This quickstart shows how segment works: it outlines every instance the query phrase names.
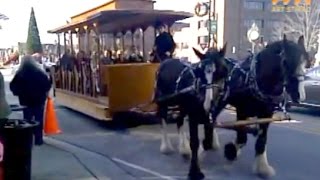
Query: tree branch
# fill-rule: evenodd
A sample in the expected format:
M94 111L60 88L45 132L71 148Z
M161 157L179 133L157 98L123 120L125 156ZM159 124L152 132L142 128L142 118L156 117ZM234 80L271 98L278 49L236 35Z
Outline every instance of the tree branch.
M319 15L320 9L320 0L313 0L311 5L309 11L301 12L295 12L287 13L284 17L284 31L281 31L287 34L294 33L296 33L300 35L303 35L305 39L305 46L307 50L311 50L309 49L314 46L317 42L318 35L320 32L320 19ZM277 30L275 33L279 33ZM306 6L305 4L305 8L307 8Z

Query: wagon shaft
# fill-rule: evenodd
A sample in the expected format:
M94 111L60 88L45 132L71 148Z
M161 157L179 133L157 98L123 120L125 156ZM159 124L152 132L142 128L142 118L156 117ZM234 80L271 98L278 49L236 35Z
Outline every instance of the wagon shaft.
M220 123L218 123L214 126L217 128L234 129L241 126L246 126L250 125L257 124L271 123L277 121L290 121L290 119L288 118L275 117L271 118L266 118L256 119L244 120L232 121L228 121Z
M247 132L245 133L252 134L254 136L258 135L258 133L259 129L257 127L245 126L235 126L231 127L223 127L225 129L231 130L235 130L242 129L240 130ZM221 127L219 127L215 126L218 128L223 128Z

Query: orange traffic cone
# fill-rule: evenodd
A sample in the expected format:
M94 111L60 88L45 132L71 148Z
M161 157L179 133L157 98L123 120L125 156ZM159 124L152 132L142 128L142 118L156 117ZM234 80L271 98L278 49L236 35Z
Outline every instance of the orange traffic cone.
M52 98L48 97L46 106L45 117L44 127L44 131L46 135L52 135L61 133L56 116L55 109L54 111L54 106Z

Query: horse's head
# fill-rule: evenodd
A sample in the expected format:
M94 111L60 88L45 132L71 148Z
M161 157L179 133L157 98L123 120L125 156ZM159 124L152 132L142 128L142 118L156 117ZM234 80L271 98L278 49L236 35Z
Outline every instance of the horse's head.
M194 48L193 49L195 53L200 60L199 67L200 69L203 73L208 84L213 83L220 80L228 74L228 69L226 68L225 59L226 48L226 44L219 50L215 48L208 49L208 51L204 54Z
M282 62L285 85L287 91L291 97L292 101L296 102L303 101L305 98L305 94L303 82L304 79L305 69L307 67L311 65L309 55L305 48L304 43L304 37L300 36L297 43L287 40L285 35L284 34L283 41Z
M225 63L226 44L219 50L214 48L210 49L205 53L204 54L198 51L197 49L193 48L194 51L200 60L198 70L200 78L205 84L209 85L214 84L221 85L222 80L226 78L228 74L228 70L226 62ZM211 103L214 98L218 93L217 89L215 87L215 92L212 87L206 89L204 105L205 110L208 112L211 106Z

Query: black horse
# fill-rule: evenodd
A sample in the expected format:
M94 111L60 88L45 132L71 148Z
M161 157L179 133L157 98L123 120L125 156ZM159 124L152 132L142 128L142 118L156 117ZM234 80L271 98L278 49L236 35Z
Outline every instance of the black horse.
M170 107L177 106L180 113L176 119L178 128L180 143L179 147L180 153L185 155L191 153L191 164L189 172L189 179L201 179L205 177L200 170L198 160L199 139L198 134L198 124L204 124L205 133L205 137L203 141L203 148L206 150L212 149L214 146L212 134L213 129L212 122L210 122L209 113L213 96L213 90L212 86L227 77L228 71L227 66L224 62L224 57L226 49L226 45L220 50L212 49L203 54L194 48L196 54L201 60L199 63L188 65L177 59L168 59L162 62L158 70L156 82L155 95L154 99L158 106L158 117L161 118L162 124L163 135L160 149L162 153L168 153L174 150L173 149L166 131L166 125L168 121L168 112ZM190 145L188 145L186 136L181 129L185 117L189 118Z
M249 58L239 65L227 60L230 71L230 75L225 83L228 96L227 98L217 98L212 109L212 118L215 119L225 107L228 103L236 108L237 120L245 120L250 117L265 118L270 118L273 116L275 107L281 103L288 94L294 102L297 102L305 97L302 82L304 75L304 69L309 59L309 57L304 46L304 40L303 36L299 37L298 43L286 39L286 35L282 40L270 44L255 56ZM255 147L256 155L253 169L255 174L269 177L275 174L273 167L269 165L266 153L267 135L269 123L259 125L253 134L257 136ZM237 134L236 141L225 145L224 153L226 158L232 162L236 159L239 154L240 149L246 144L247 138L248 128L240 127L236 129Z

